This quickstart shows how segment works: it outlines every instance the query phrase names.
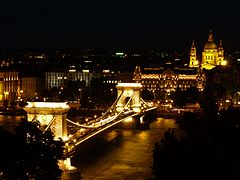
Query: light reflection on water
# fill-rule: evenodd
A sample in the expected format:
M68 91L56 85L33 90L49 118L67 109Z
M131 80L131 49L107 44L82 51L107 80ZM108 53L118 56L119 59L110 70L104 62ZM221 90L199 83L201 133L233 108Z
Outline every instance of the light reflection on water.
M20 121L22 117L23 116L16 116L8 115L10 116L6 115L0 115L0 124L8 124L6 123L10 124L14 124L18 122L20 122Z
M14 132L14 130L16 127L17 126L21 123L23 119L27 119L23 116L20 116L16 115L18 116L6 115L0 115L0 127L2 127L4 129Z
M165 131L169 128L176 128L176 134L181 133L178 129L173 119L158 118L150 124L150 128L147 130L119 129L112 130L103 137L93 138L88 144L84 144L78 151L72 159L72 165L78 168L82 174L82 179L90 180L100 180L98 179L107 180L112 180L125 179L129 180L134 179L134 180L149 179L152 175L151 166L152 168L152 154L155 143L160 141L163 136ZM12 116L0 115L0 124L6 128L15 126L21 121L22 117L20 116ZM65 179L76 179L76 176L73 174L69 174L63 178Z
M174 120L172 119L157 118L156 121L152 122L148 130L117 129L111 131L108 135L111 142L94 145L94 147L79 147L79 150L72 159L72 165L78 168L82 174L82 178L87 180L90 179L105 179L115 179L134 179L138 180L145 179L149 179L152 177L152 173L151 169L152 165L152 154L155 143L160 141L163 136L165 131L169 128L176 128L176 133L179 133L176 125Z

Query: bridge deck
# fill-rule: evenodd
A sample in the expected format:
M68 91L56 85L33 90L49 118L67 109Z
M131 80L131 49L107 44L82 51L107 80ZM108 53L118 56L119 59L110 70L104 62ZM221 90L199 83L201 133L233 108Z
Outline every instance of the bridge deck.
M107 129L127 119L137 115L146 113L154 109L156 109L156 107L152 107L145 109L140 113L138 113L131 111L124 112L122 115L118 116L115 115L107 118L105 119L101 119L100 121L96 122L94 120L88 123L92 125L79 125L80 129L74 133L69 136L71 136L69 140L67 141L66 142L67 150L70 154L74 151L75 147L87 140L98 134Z

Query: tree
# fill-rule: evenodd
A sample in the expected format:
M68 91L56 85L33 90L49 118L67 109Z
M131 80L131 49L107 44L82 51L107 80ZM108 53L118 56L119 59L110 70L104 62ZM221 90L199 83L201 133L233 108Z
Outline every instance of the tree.
M187 89L186 89L185 93L187 101L187 102L191 103L195 103L199 101L200 99L200 95L201 95L199 91L196 87L191 87Z
M206 86L203 92L201 97L200 104L201 106L208 115L212 114L216 114L218 110L217 102L217 98L215 93L214 92L215 88L212 86Z
M15 129L14 133L8 131L0 128L0 145L1 149L0 158L0 179L60 179L62 171L60 170L58 165L58 161L64 159L63 146L64 144L62 140L60 139L56 141L51 131L46 131L44 134L40 129L40 124L36 122L23 122Z
M154 95L153 92L150 91L146 89L144 89L141 93L141 97L145 100L153 100L154 99Z
M177 88L176 91L171 94L170 93L170 97L173 101L175 106L180 107L185 106L187 102L186 96L185 95L185 91L183 91L179 88Z
M228 109L227 111L219 112L219 115L215 114L206 115L201 118L192 113L187 113L177 120L178 127L185 132L181 136L177 138L173 131L169 130L164 134L164 138L158 143L156 145L153 152L153 168L156 179L172 179L177 177L179 179L204 179L207 177L213 179L240 179L240 174L239 170L240 166L239 162L240 160L239 150L240 152L240 145L239 141L240 135L239 127L240 123L239 119L237 118L240 114L240 109Z

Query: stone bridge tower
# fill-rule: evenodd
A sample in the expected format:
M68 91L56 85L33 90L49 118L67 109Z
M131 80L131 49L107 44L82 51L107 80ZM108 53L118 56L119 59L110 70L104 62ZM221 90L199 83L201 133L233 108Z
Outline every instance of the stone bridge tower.
M55 139L62 138L64 141L68 139L67 134L67 123L66 119L67 117L67 113L69 109L69 107L66 102L28 102L28 104L24 109L27 113L27 117L28 121L32 121L36 120L40 122L42 127L43 126L46 128L50 128L51 130L54 134Z
M129 99L131 98L129 107L125 107L131 109L135 112L140 112L141 110L141 101L140 92L142 88L142 87L141 83L118 83L116 87L118 92L118 94L116 106L118 112L122 111L126 104Z

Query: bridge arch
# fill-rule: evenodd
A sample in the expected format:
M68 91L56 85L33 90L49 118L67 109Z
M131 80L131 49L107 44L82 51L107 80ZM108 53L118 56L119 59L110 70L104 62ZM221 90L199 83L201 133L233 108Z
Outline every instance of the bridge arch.
M130 108L135 112L141 112L141 101L140 92L142 88L142 87L141 83L118 83L116 87L118 92L117 102L116 104L116 108L117 112L120 112L124 110L124 108L125 108L129 108L125 106L129 102L127 101L131 101L131 107L128 107Z

